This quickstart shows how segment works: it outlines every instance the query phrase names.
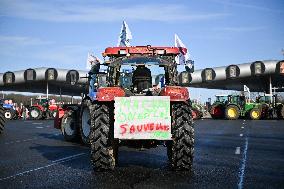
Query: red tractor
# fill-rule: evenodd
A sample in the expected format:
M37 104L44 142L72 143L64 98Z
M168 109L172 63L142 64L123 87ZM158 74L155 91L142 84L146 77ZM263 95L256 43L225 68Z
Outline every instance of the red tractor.
M159 145L163 145L167 147L167 153L171 166L175 170L190 170L193 162L194 142L194 130L192 118L191 106L188 89L181 86L187 86L190 81L190 73L186 72L182 72L178 75L175 57L179 55L180 51L186 52L186 48L166 47L136 46L138 47L111 47L106 49L103 55L107 59L103 65L107 67L107 72L105 76L96 75L95 90L90 93L83 98L81 105L77 105L63 107L59 112L55 120L55 127L61 130L66 140L71 141L80 140L91 145L91 163L95 171L110 170L114 169L117 164L118 158L118 148L123 145L136 148L151 148ZM150 68L158 67L153 71L163 71L165 75L165 86L160 89L154 88L152 84L152 77ZM132 74L125 74L122 70L133 68Z
M37 99L37 103L33 105L29 108L29 115L31 119L37 119L35 120L50 118L55 118L57 111L57 105L53 104L50 100L46 98L40 98L42 97L38 98Z

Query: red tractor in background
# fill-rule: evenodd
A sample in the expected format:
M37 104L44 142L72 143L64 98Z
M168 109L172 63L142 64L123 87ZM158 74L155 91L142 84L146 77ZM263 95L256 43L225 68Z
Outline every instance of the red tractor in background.
M175 47L153 47L149 46L119 47L108 47L103 54L105 61L102 65L107 66L107 73L101 76L97 73L95 85L95 91L89 91L89 94L85 94L80 105L64 106L60 108L54 121L54 127L61 130L66 141L80 141L91 146L91 163L95 171L112 170L117 165L118 157L118 150L119 146L125 146L137 148L152 148L158 145L163 145L167 147L167 154L172 169L177 170L190 170L193 162L194 144L194 128L192 118L192 109L188 89L182 86L188 86L191 77L189 72L185 71L178 74L177 69L177 64L175 59L181 51L186 52L188 49ZM151 71L164 72L165 78L165 85L159 89L154 88ZM125 67L133 69L133 74L125 74L123 71Z
M54 104L54 100L50 100L45 97L40 97L36 99L37 101L36 103L32 105L29 109L29 113L30 119L34 119L36 120L50 118L55 118L57 111L57 106L58 105Z

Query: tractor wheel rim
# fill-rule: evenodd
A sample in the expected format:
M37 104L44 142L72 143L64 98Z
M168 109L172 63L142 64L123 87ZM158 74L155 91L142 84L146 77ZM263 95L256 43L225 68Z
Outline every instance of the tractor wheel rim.
M11 113L9 112L5 112L5 117L6 119L10 119L11 117Z
M236 110L234 108L230 108L228 111L228 116L231 118L235 118L236 116Z
M252 117L255 119L259 117L259 113L256 111L252 111Z
M34 118L38 117L39 115L38 111L34 110L31 111L31 116Z
M90 123L89 125L90 121L90 113L88 108L84 108L82 118L82 130L85 137L88 137L90 132Z
M63 120L63 126L65 133L69 136L73 135L74 131L71 126L72 120L70 117L67 117L67 118Z

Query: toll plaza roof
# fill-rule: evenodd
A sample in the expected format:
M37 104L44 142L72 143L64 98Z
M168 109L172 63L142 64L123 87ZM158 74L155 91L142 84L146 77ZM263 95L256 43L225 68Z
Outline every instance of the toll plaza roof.
M257 61L249 63L239 64L232 64L227 66L207 68L198 70L191 74L190 81L188 85L190 87L214 89L233 90L237 90L242 91L244 84L248 86L251 92L264 92L268 93L270 86L270 80L271 82L271 86L280 89L277 91L284 91L284 61L274 60L270 60L266 61ZM4 73L0 73L0 90L7 91L29 92L36 93L46 93L48 87L49 94L57 94L78 96L87 91L88 87L88 71L69 69L63 69L40 67L42 68L30 68L25 70L13 71L8 71Z

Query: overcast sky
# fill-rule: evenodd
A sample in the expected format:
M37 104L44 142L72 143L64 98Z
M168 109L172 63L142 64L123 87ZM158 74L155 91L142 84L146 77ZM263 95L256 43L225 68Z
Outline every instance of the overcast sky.
M284 46L284 0L203 0L195 1L191 0L177 1L158 0L154 1L124 0L117 1L107 0L79 0L40 0L0 0L0 73L36 67L50 67L74 69L85 69L87 54L89 50L100 56L104 49L109 46L116 46L123 19L128 23L133 36L132 45L173 46L175 32L186 45L195 63L196 69L234 64L244 63L258 60L277 59L284 59L281 50ZM203 99L217 92L215 90L207 92L203 90L193 90L191 94L197 97L201 93Z

